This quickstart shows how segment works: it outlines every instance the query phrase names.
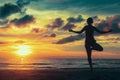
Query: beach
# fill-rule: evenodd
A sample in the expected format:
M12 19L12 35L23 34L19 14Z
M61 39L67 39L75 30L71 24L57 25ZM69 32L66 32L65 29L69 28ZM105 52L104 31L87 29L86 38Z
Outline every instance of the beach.
M0 80L120 80L120 60L118 59L93 59L93 64L94 70L91 72L89 69L89 65L86 59L80 59L74 58L76 59L39 59L35 61L28 63L17 63L5 62L1 61L0 64Z
M74 68L72 69L57 69L41 70L0 70L0 80L120 80L120 69L111 69L113 68L109 69L111 68L107 69L94 69L94 71L90 72L92 71L88 71L90 70L86 68L87 69L78 69L80 68L76 69Z

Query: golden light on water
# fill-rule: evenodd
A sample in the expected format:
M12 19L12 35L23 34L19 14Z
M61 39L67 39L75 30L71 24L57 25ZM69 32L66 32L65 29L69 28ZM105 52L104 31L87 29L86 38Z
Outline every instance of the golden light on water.
M31 53L32 53L31 47L28 45L17 45L16 48L17 48L16 53L21 56L25 56L30 54Z

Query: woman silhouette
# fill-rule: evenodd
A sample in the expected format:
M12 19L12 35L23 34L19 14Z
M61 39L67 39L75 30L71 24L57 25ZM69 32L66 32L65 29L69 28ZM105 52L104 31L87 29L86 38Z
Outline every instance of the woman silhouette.
M94 31L95 31L102 34L105 33L111 32L113 30L106 31L108 32L102 31L101 31L96 28L92 25L93 21L93 19L92 18L88 18L87 20L87 24L89 25L87 25L80 31L74 31L71 29L69 30L70 32L79 33L79 34L83 32L84 30L85 32L86 37L85 42L85 46L87 54L88 60L90 66L90 70L93 70L92 63L91 54L92 56L92 50L103 51L103 47L97 43L96 42L95 38L94 37Z

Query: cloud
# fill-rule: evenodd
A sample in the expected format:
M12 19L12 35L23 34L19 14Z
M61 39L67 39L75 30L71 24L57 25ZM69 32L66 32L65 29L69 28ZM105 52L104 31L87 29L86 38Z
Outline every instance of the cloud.
M56 37L56 34L55 33L51 33L49 34L45 34L44 37L54 37L52 38Z
M18 40L13 43L22 44L26 42L22 40Z
M105 31L105 30L112 29L113 31L113 33L120 33L120 29L119 25L120 21L120 15L114 15L116 16L107 17L106 20L102 20L101 22L97 24L97 28L98 28Z
M4 42L0 41L0 45L3 44L8 44L8 42Z
M66 25L61 28L61 30L67 30L72 29L76 27L73 23L69 23L69 21Z
M13 14L18 13L25 13L26 11L26 9L23 9L24 6L29 5L31 1L34 1L35 2L40 0L17 0L16 4L10 3L6 3L2 6L0 8L0 18L3 19L7 18L8 17Z
M60 18L56 18L52 23L52 24L47 25L47 28L49 28L53 29L62 27L63 23L64 25L64 20L63 20Z
M67 43L72 42L83 39L85 36L81 34L81 35L70 36L62 39L56 42L56 44L63 44Z
M120 37L116 37L114 38L113 36L112 38L108 38L107 40L118 41L120 41Z
M10 22L16 25L16 26L20 28L25 27L22 25L25 25L31 23L35 21L35 18L31 15L26 15L24 16L19 19L15 19Z
M10 21L8 20L2 20L4 21L0 21L0 25L5 25Z
M34 28L30 31L33 33L39 33L40 29L38 28Z
M70 23L76 23L84 21L83 17L80 15L79 14L77 18L71 17L70 17L66 20Z
M65 24L64 25L64 20L61 18L56 18L52 23L47 25L47 28L54 29L65 30L63 31L74 28L76 27L74 23L81 22L85 19L81 18L83 17L81 16L76 17L78 18L70 17L67 19L67 23Z
M21 8L31 3L29 2L32 0L19 0L15 3Z
M20 8L24 8L23 7L30 4L31 2L32 1L37 2L41 0L17 0L16 3Z
M98 20L99 19L98 16L92 16L93 21L94 20Z
M8 4L4 4L4 5L0 7L0 18L3 19L4 19L11 15L15 13L21 12L21 10L18 6L11 3L6 3Z
M120 25L119 27L120 21L120 15L114 15L116 16L108 17L107 16L106 20L102 20L98 23L96 25L97 28L103 31L107 31L112 28L113 29L113 33L120 33ZM56 42L56 44L63 44L67 43L72 42L83 39L84 38L86 37L83 35L77 35L75 36L71 36L61 39ZM96 16L92 18L97 19L99 18ZM95 34L95 36L100 36L96 34ZM116 39L119 40L119 38ZM69 26L68 27L69 29Z
M32 28L30 32L30 34L38 34L39 36L43 36L49 31L46 29L36 28Z

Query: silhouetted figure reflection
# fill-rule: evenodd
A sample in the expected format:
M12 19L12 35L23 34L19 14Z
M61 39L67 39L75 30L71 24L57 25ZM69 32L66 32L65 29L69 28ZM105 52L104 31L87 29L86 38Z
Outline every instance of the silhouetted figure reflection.
M97 43L96 44L96 40L94 38L94 31L98 32L104 34L102 33L107 33L112 31L113 30L106 31L108 32L102 31L101 31L96 28L92 25L93 21L93 19L92 18L88 18L87 20L87 24L89 25L87 25L80 31L74 31L71 29L69 30L70 32L79 33L79 34L85 31L86 38L85 41L85 46L87 54L88 60L90 66L90 70L93 70L92 63L91 54L92 56L92 50L103 51L103 47Z

